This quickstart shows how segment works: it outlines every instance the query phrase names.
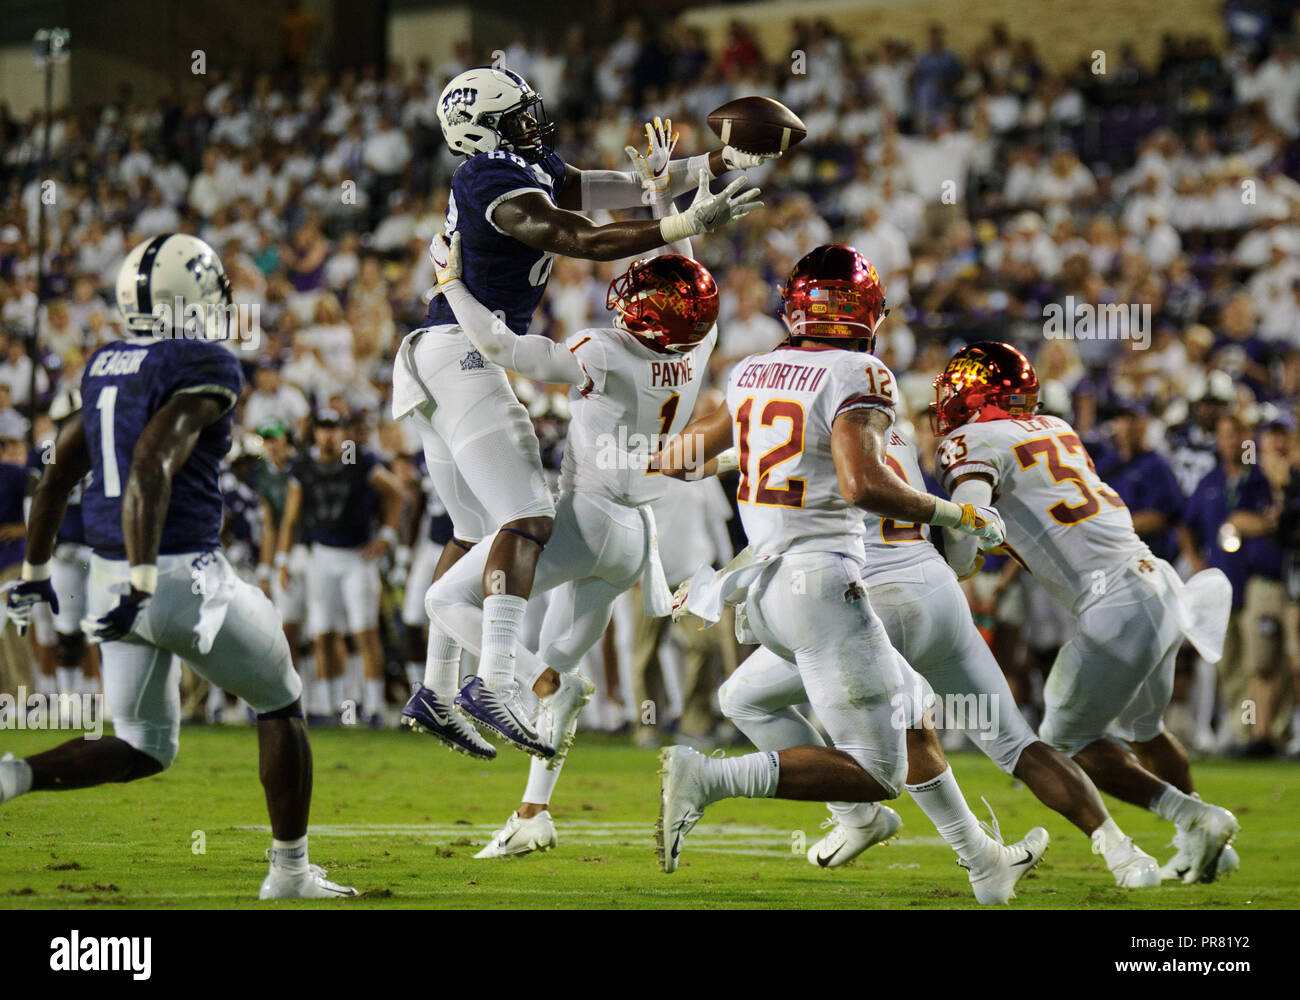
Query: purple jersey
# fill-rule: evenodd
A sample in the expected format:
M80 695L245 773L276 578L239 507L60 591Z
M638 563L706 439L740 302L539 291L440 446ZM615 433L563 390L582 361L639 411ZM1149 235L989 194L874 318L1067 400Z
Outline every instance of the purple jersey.
M173 396L184 392L218 396L227 407L224 416L203 429L189 458L173 477L170 503L165 517L159 554L175 554L219 549L223 510L219 464L230 449L232 410L242 390L243 376L237 359L225 346L211 341L144 337L111 343L97 350L87 362L81 388L85 436L92 463L90 485L83 491L82 508L86 541L98 555L112 559L125 558L121 507L136 443L151 419Z
M380 461L368 448L359 448L354 461L323 462L313 454L297 459L291 467L290 474L302 489L302 537L304 541L340 548L356 548L364 545L374 537L374 523L378 507L377 494L370 481L373 471Z
M517 334L525 334L549 280L553 254L529 247L497 228L491 216L500 202L526 191L538 191L554 203L565 178L564 160L552 152L537 164L529 164L518 155L504 150L475 154L459 166L452 178L445 231L461 233L462 279L470 292L484 307L503 316L507 325ZM455 316L442 295L434 296L428 311L428 325L456 324Z

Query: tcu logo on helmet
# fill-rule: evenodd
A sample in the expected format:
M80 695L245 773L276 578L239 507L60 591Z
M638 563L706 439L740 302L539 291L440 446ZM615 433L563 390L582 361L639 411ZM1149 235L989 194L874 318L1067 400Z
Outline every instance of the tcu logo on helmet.
M186 262L186 269L197 279L202 295L206 298L214 298L220 294L222 290L221 274L216 267L211 255L202 254L192 258Z
M463 87L452 90L444 97L442 106L444 114L450 118L457 116L469 117L468 107L475 103L477 96L476 88Z

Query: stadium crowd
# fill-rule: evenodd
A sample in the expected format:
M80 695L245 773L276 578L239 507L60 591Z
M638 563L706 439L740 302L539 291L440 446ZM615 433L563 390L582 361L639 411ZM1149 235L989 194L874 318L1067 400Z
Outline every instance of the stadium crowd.
M824 22L796 24L783 62L767 62L745 24L736 21L719 49L686 23L657 28L640 19L518 39L495 56L531 81L558 125L556 149L577 166L622 168L648 117L672 118L686 153L714 142L702 124L709 110L738 95L770 94L804 117L809 138L788 155L750 172L768 207L696 246L725 292L711 382L718 388L732 362L781 340L775 289L804 251L835 239L859 247L883 277L891 310L877 351L901 380L905 423L932 460L926 409L934 377L961 343L1005 339L1030 355L1044 384L1045 408L1076 424L1101 474L1123 496L1151 549L1188 570L1217 565L1235 585L1228 649L1217 670L1188 653L1168 723L1201 752L1281 753L1300 735L1294 694L1300 687L1300 186L1300 61L1286 24L1231 17L1226 49L1204 38L1168 36L1152 65L1123 49L1055 73L1001 23L971 53L952 52L937 24L919 49L897 40L858 45ZM150 106L131 98L55 114L49 169L40 170L41 117L19 122L0 104L0 582L15 575L23 552L21 468L35 468L93 348L121 335L112 290L123 255L140 240L175 229L200 235L222 254L237 304L257 308L258 334L239 343L250 386L240 408L228 490L231 558L271 591L278 582L275 537L284 471L326 443L335 426L379 458L405 487L399 541L371 549L386 571L376 602L382 661L373 666L365 627L344 639L352 697L377 725L399 703L404 672L419 677L419 600L402 600L449 531L422 482L418 443L389 421L387 405L396 344L424 319L433 273L426 246L445 221L448 180L457 163L438 133L435 104L446 79L492 57L462 44L444 64L367 66L341 73L213 70ZM601 693L585 724L633 728L647 742L667 723L698 739L728 737L709 695L742 654L724 627L698 635L644 620L629 599L589 669ZM1044 678L1070 622L1014 565L991 559L967 588L972 607L1032 722ZM720 566L744 540L722 492L666 502L661 522L670 583L710 556ZM536 324L555 339L605 320L605 287L622 266L558 259ZM520 381L551 467L558 468L566 409L563 395ZM6 628L4 685L53 673L50 657ZM232 715L221 692L189 692L197 718ZM43 289L37 290L37 218L43 196L49 225ZM318 684L314 714L336 712L339 691ZM36 328L39 359L34 384L27 339Z

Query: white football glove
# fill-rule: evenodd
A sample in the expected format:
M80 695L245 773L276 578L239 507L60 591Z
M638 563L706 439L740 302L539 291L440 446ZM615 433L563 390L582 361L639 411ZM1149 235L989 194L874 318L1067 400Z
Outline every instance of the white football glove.
M440 288L451 281L459 279L462 275L460 241L460 232L453 232L449 242L445 232L440 232L431 242L429 250L430 256L435 268L436 285Z
M1005 526L1000 514L992 507L966 503L961 505L961 518L952 529L975 536L979 541L979 547L982 552L1001 546L1005 539Z
M673 594L671 616L672 621L678 623L687 628L693 628L698 631L711 627L714 623L698 616L688 609L687 604L689 598L690 582L689 579L682 582Z
M756 188L747 188L748 182L745 176L734 180L719 193L711 194L709 187L710 177L708 171L702 169L699 173L699 186L693 202L680 217L691 227L689 235L702 235L716 230L761 207L763 203L757 200L761 191Z
M744 170L758 166L781 155L777 153L758 154L745 152L727 144L722 151L721 156L725 167L729 170Z
M672 132L672 121L656 117L653 122L646 122L645 127L648 143L648 152L643 155L635 147L628 145L625 149L644 190L655 195L666 193L670 185L669 168L672 153L680 136Z

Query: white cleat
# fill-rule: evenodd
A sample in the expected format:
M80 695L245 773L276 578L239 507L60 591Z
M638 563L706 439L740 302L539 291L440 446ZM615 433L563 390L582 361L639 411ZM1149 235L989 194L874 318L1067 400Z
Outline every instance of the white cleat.
M1039 864L1051 841L1048 833L1043 827L1035 827L1029 831L1021 841L1010 845L1000 846L996 861L991 867L977 871L969 870L969 880L977 900L980 904L1005 904L1015 897L1015 887L1021 878Z
M358 892L355 888L335 883L326 878L326 872L318 865L310 863L304 872L289 872L272 867L262 884L259 894L260 900L283 899L320 899L358 896Z
M1127 837L1104 854L1104 860L1120 888L1133 889L1158 887L1162 879L1157 860L1137 847L1131 837ZM1098 845L1094 843L1093 853L1101 855Z
M661 800L659 816L655 828L656 853L661 871L671 873L677 869L684 838L702 817L704 808L708 801L705 791L704 771L709 759L691 747L675 745L663 749L660 753Z
M547 769L554 770L558 768L574 741L577 729L578 717L582 709L590 700L595 690L595 685L577 672L561 674L559 689L541 701L541 724L542 734L555 749L555 755L546 762Z
M1175 832L1172 845L1178 849L1174 856L1160 868L1160 877L1166 881L1181 881L1190 867L1190 861L1187 853L1184 849L1185 839L1180 830ZM1216 869L1216 878L1221 878L1239 871L1240 863L1239 855L1232 844L1224 845Z
M823 822L822 828L831 827L830 831L807 851L807 859L809 863L822 868L836 868L847 864L871 846L889 841L898 836L898 832L902 826L902 819L896 812L888 807L880 805L873 821L865 825L854 826L838 822L833 817Z
M1240 825L1231 811L1215 806L1207 806L1205 812L1186 829L1178 828L1172 841L1178 852L1160 870L1161 877L1167 880L1180 880L1186 884L1215 881L1219 876L1229 874L1239 869L1239 857L1230 843L1240 830Z
M0 803L6 802L21 795L20 788L27 783L27 779L20 777L20 769L26 767L25 762L16 758L14 754L6 752L0 759Z
M517 812L513 813L502 829L496 832L486 846L473 856L477 859L491 859L518 856L537 851L547 851L557 846L557 836L552 817L546 809L530 818L520 818Z

